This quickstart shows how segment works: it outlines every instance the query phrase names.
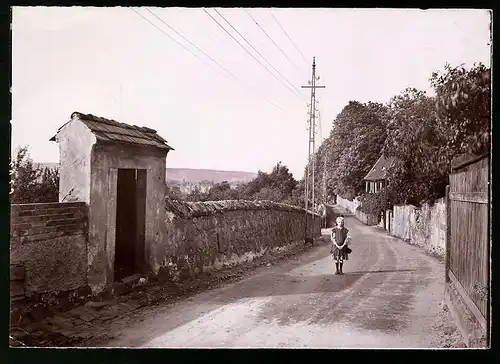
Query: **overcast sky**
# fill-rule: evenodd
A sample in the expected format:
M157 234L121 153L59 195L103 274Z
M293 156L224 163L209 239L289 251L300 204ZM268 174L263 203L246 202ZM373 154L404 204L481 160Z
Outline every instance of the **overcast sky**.
M316 56L317 72L326 89L317 91L322 125L322 136L327 137L334 118L350 100L385 102L408 86L430 92L429 79L433 71L443 69L445 63L470 66L476 61L490 66L490 14L484 10L445 10L263 9L216 9L266 58L266 62L212 9L206 10L259 60L270 72L260 65L200 8L147 8L235 76L229 75L144 8L135 8L140 14L195 53L198 58L177 44L130 8L34 7L26 8L14 7L13 12L12 37L12 148L28 144L34 161L59 162L58 144L48 141L75 110L155 129L176 149L167 156L167 167L255 171L269 171L279 160L289 166L297 179L302 177L307 157L307 110L308 90L300 88L310 79L312 56ZM265 34L251 17L264 29Z

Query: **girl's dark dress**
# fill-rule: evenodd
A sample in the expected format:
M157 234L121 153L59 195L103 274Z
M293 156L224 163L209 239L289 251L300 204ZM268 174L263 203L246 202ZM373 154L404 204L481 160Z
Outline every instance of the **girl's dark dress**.
M349 230L347 228L343 227L340 229L336 227L332 229L332 235L335 239L335 241L338 245L342 245L347 237L347 235ZM333 245L331 251L332 254L334 259L339 260L337 259L342 258L344 260L348 260L348 254L347 250L348 248L346 244L342 249L340 249L333 243L332 242Z

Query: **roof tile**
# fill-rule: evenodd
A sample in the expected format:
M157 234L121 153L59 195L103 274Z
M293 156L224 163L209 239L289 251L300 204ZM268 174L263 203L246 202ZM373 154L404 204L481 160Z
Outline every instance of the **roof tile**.
M135 125L131 125L113 120L95 116L91 114L83 114L75 111L71 116L72 120L77 119L84 123L92 132L96 136L98 140L105 141L109 141L140 145L152 146L163 149L174 150L167 143L167 141L157 134L156 130L145 127L140 127ZM55 138L50 139L54 140Z
M367 175L364 178L364 180L370 180L372 181L385 179L386 177L387 170L394 161L394 158L387 158L382 155L379 158Z

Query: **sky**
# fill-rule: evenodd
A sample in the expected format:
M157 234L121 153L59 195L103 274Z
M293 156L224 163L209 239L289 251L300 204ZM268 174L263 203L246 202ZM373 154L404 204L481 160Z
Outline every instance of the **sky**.
M429 79L433 71L443 70L445 64L472 66L475 61L490 66L490 16L487 10L405 10L377 9L207 8L170 8L14 7L12 13L12 149L28 144L31 156L36 162L59 162L58 144L48 141L75 111L155 129L175 149L167 155L167 167L229 170L254 172L269 171L279 161L288 166L297 179L303 176L308 147L307 114L311 91L300 87L311 79L311 59L315 56L319 83L327 88L317 90L318 109L317 144L329 134L334 118L350 100L385 103L409 86L431 93ZM242 47L229 34L237 39Z

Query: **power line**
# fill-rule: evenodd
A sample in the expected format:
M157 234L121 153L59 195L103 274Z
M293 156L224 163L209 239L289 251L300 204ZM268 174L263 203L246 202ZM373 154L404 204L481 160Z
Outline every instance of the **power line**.
M304 55L303 54L293 41L286 31L272 12L271 9L268 9L269 12L275 21L292 44L302 57L303 59L306 63L308 62Z
M193 55L201 61L221 74L225 77L227 76L214 67L209 63L178 41L141 14L136 10L132 8L129 8L153 26L158 30L184 49ZM200 50L204 54L217 64L239 82L243 84L244 87L250 90L255 91L252 87L246 85L236 76L231 72L221 65L211 57L204 52ZM260 93L256 92L260 97L269 102L282 111L287 112L285 109L273 101L265 97ZM169 26L172 30L176 31L164 21L153 13L147 9L147 10L162 21L165 25ZM199 50L199 48L189 41L178 32L175 32L180 35L187 41L192 45Z
M132 8L129 8L133 11L138 15L149 23L162 33L184 49L193 55L207 65L215 70L220 73L220 71L212 66L210 63L208 63L202 58L183 45L183 44L177 41L177 40L167 33L141 14L136 10Z
M301 99L301 101L303 100L301 94L299 94L287 85L273 73L264 65L237 40L233 35L229 32L204 8L202 8L205 13L227 34L235 41L254 59L268 72L277 80L290 91L297 97Z
M276 47L292 64L294 67L300 70L300 68L296 66L296 65L284 52L274 41L269 35L263 28L254 18L251 14L247 9L244 9L246 12L250 17L262 31L267 37Z
M267 64L271 67L287 82L291 85L291 87L295 88L300 92L288 79L284 76L257 50L234 26L216 9L213 10L227 23L254 51L262 57ZM304 101L305 100L307 98L303 97Z
M209 55L188 39L170 25L159 16L157 15L149 9L146 8L146 10L158 19L164 24L192 46L211 60L221 68L231 75L237 78L233 73L223 66Z

